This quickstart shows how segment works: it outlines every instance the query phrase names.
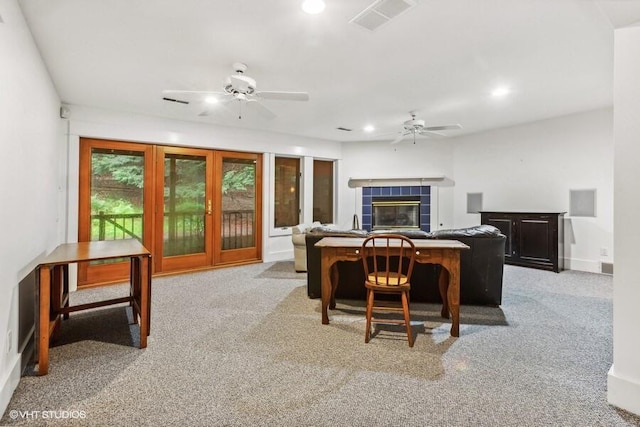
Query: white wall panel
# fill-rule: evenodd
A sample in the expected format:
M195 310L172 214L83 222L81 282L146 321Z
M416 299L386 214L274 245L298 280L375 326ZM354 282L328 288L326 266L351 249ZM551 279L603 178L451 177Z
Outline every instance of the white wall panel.
M4 22L0 26L0 113L3 122L0 128L0 148L3 154L3 162L0 168L1 196L0 222L3 226L3 235L0 241L0 415L4 412L19 379L20 357L18 350L18 285L37 265L40 259L57 245L64 219L60 201L66 186L59 171L60 164L65 161L64 121L59 118L60 101L16 1L8 0L0 3L0 14ZM11 342L6 342L10 330Z

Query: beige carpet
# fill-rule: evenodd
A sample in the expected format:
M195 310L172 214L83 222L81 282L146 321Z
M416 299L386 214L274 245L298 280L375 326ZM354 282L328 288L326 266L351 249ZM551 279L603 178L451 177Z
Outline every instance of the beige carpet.
M409 348L402 330L380 326L369 344L364 343L363 303L339 300L338 309L330 311L331 325L320 325L320 301L306 298L306 275L294 272L292 263L269 263L154 279L151 326L148 349L137 349L138 328L128 324L129 308L116 307L75 314L64 325L59 343L51 349L50 374L44 377L23 377L0 425L175 426L525 426L639 426L640 419L606 404L606 375L611 363L611 277L577 272L552 273L506 266L503 304L501 308L462 306L460 338L449 337L450 324L439 317L439 305L412 304L416 346ZM114 296L125 291L124 285L74 293L74 304ZM24 418L27 411L51 411L51 415L85 414L81 419Z

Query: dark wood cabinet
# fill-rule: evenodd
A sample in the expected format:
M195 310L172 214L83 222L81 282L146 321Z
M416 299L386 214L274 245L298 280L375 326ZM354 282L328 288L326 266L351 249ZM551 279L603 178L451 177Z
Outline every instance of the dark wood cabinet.
M510 264L559 272L564 269L564 212L543 213L535 212L497 212L481 211L481 223L497 227L507 238L505 246L505 263Z

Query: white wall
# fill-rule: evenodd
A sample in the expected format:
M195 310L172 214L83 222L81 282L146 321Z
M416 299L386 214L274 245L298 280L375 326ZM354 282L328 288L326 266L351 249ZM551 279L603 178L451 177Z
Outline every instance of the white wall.
M73 105L69 105L70 113L69 155L68 174L70 178L69 189L69 227L67 238L71 241L77 238L77 182L78 170L77 157L80 137L87 137L149 143L255 152L265 154L263 161L264 178L263 209L263 258L264 262L293 258L293 249L290 234L280 235L269 226L272 222L270 214L271 199L270 184L271 171L270 167L272 155L287 155L301 157L306 170L312 163L312 158L337 159L341 158L341 144L336 142L294 136L280 133L259 131L241 128L220 126L211 124L181 121ZM312 195L307 191L304 195L306 201L310 204Z
M389 142L374 142L368 141L344 143L342 151L343 157L340 168L340 176L338 181L340 213L338 221L343 226L351 226L354 213L358 215L361 222L361 188L348 188L348 179L423 178L441 175L447 177L448 181L432 188L432 230L436 228L450 228L454 226L453 221L452 189L450 180L453 176L453 149L447 140L436 140L420 139L414 144L408 140L392 146Z
M456 182L454 189L454 223L459 227L480 224L480 214L466 214L466 193L483 193L483 209L491 211L565 211L565 268L585 271L600 272L600 261L613 262L613 116L611 108L577 114L451 139L450 143L454 145L454 178ZM596 218L569 217L569 192L573 189L597 189ZM605 248L609 256L600 256L601 248Z
M361 190L347 188L349 178L423 177L441 174L451 179L453 185L432 187L437 219L431 228L456 228L480 224L480 214L466 214L466 196L468 192L482 192L485 210L498 210L569 211L569 189L597 189L597 216L593 218L565 216L565 268L599 273L601 261L613 263L613 122L611 109L603 109L466 136L441 140L418 140L416 144L406 142L393 146L386 142L369 142L345 143L343 149L342 171L339 183L341 212L340 224L350 224L353 213L361 214ZM600 256L600 248L607 249L608 256Z
M59 163L64 153L63 135L64 121L58 117L60 102L19 8L15 0L0 1L0 15L5 23L0 23L0 114L2 120L0 127L0 148L4 154L0 173L2 209L0 209L0 222L3 226L3 236L0 240L0 414L4 412L19 380L20 370L20 354L18 350L18 284L58 242L59 207L62 194L59 190ZM12 339L7 343L7 335L10 330Z
M608 374L608 401L617 406L640 415L640 335L637 330L640 323L640 279L638 269L640 231L636 214L640 209L640 121L637 116L640 111L640 55L640 26L615 30L614 90L615 170L614 184L615 206L615 240L616 260L614 280L613 311L613 363Z

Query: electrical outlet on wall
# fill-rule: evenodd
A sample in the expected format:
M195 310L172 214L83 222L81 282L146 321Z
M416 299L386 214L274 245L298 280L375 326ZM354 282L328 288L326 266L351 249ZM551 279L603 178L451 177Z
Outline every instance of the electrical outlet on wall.
M603 246L600 250L600 255L604 257L608 256L608 249L604 247Z

